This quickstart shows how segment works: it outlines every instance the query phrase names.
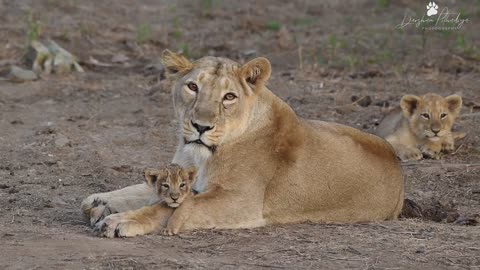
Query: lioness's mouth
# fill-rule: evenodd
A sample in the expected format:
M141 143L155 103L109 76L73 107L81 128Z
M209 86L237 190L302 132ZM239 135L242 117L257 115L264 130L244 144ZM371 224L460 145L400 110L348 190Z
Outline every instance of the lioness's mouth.
M208 149L213 153L215 152L216 148L216 146L212 145L213 146L209 146L206 144L200 139L195 140L191 141L187 141L185 138L185 144L198 144L204 146Z

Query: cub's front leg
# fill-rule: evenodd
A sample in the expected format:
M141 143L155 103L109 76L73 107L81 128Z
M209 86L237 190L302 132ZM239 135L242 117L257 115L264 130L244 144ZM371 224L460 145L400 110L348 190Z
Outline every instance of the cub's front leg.
M166 229L163 230L163 234L166 235L174 235L178 234L181 229L190 216L193 210L194 204L193 196L189 196L189 197L185 199L182 203L174 212L169 219L167 224Z
M455 148L454 144L454 140L453 136L447 136L443 141L441 145L441 151L447 153L452 152Z
M426 156L433 159L440 159L441 155L442 146L441 142L437 141L433 142L428 141L430 142L428 142L421 146L421 152Z
M98 236L113 238L114 237L133 237L133 236L149 234L158 230L166 225L167 221L172 214L173 209L160 204L156 204L151 206L146 206L137 210L110 215L95 225L95 230Z

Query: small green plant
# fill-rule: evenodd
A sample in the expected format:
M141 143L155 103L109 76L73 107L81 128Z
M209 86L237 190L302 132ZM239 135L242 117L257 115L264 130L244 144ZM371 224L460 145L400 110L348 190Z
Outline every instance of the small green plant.
M313 25L314 24L314 20L311 18L301 18L303 19L299 19L295 21L295 25L302 27L309 27Z
M457 49L461 50L465 50L466 46L466 42L465 37L463 34L459 34L456 41L456 45Z
M151 26L147 24L141 24L137 29L137 33L136 40L138 44L143 44L151 40L152 36L152 31L153 33Z
M384 9L388 7L389 7L390 3L390 0L377 0L377 6L380 8Z
M186 43L182 43L180 47L180 50L182 54L188 58L191 56L191 52L188 44Z
M39 39L42 33L43 29L42 25L40 21L35 19L34 15L32 11L29 11L27 17L26 21L27 27L27 38L29 43L35 40Z
M360 62L358 58L359 57L357 57L353 55L348 55L346 59L348 66L352 69L356 67L359 63Z
M329 36L328 43L329 58L328 62L331 63L333 63L332 62L336 56L338 49L342 47L343 46L341 41L338 39L337 38L335 34L333 34Z
M280 22L273 20L275 21L271 21L266 24L266 28L269 30L274 31L279 31L281 27L281 26Z
M202 6L204 10L210 10L214 7L215 3L214 0L202 0Z
M65 29L65 30L62 31L61 35L61 39L65 40L66 41L71 41L71 35L69 31Z

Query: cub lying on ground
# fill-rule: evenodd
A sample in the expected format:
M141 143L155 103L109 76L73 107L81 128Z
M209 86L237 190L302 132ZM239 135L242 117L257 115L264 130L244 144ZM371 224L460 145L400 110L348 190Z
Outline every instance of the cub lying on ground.
M394 148L398 157L403 161L414 160L420 160L424 156L435 159L439 159L442 152L446 153L454 150L454 140L464 138L466 133L456 133L451 131L453 125L460 112L462 105L462 98L457 95L451 95L444 98L433 93L429 93L420 97L413 95L406 95L401 98L400 107L394 110L384 118L377 129L376 134L386 139Z
M182 211L174 211L172 215L168 220L167 227L163 230L163 234L168 235L174 235L178 233L185 222L188 218L193 206L191 198L193 196L192 187L196 179L197 171L194 167L187 168L185 169L176 164L171 164L162 170L150 169L145 170L145 178L148 185L154 189L162 204L169 207L182 209Z

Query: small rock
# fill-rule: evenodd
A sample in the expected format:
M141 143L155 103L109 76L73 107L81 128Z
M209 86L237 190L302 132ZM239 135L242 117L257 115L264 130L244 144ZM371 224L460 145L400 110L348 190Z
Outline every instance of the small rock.
M26 70L17 66L12 66L10 72L7 77L10 81L19 83L29 81L33 81L38 79L38 77L36 73L32 71L28 70Z
M144 67L143 72L145 76L154 75L160 75L161 80L162 79L166 77L164 75L165 69L162 63L151 63Z
M352 102L354 102L359 105L363 107L368 107L372 102L372 98L369 96L368 95L360 98L354 95L354 96L351 97Z
M5 184L0 184L0 189L6 189L10 187L11 186L9 186Z
M126 62L130 60L126 55L122 54L117 54L115 55L111 58L111 62L116 63L122 63Z
M21 120L14 120L10 122L12 125L22 125L25 123Z
M110 167L114 170L121 172L133 172L133 168L131 166L127 165L122 165L120 166L116 166Z
M63 147L69 144L70 142L67 137L62 134L58 134L56 139L55 140L55 145L58 147Z
M249 58L254 56L258 53L257 52L255 49L250 49L252 50L248 50L241 52L241 57L244 58Z

